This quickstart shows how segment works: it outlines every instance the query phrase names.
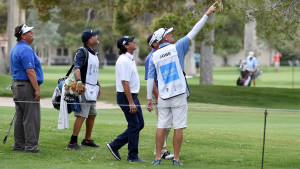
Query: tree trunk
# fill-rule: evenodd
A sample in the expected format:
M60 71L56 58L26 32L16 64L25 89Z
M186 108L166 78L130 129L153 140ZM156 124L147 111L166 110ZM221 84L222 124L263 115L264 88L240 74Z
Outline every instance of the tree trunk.
M0 74L6 74L6 67L4 55L4 50L3 52L2 48L0 48Z
M185 71L186 75L191 76L195 76L196 74L196 68L194 55L195 51L195 40L192 40L192 45L190 46L190 50L188 52L185 57L184 64Z
M104 65L105 54L103 50L103 46L101 45L98 46L98 52L99 50L98 54L99 62L99 69L103 69Z
M257 44L256 27L256 21L254 17L251 14L251 12L253 11L250 10L246 11L246 13L247 17L248 15L249 21L245 24L244 35L244 47L245 55L243 56L247 57L250 51L255 52L256 54L257 50Z
M12 48L16 43L16 39L14 35L14 33L15 27L19 25L20 19L20 12L18 2L18 0L9 0L8 3L8 12L7 29L8 42L7 51L7 55L8 53L6 60L6 74L10 74L10 53ZM24 17L21 18L24 19Z
M200 67L200 85L213 85L213 58L212 60L213 54L213 47L210 43L214 41L214 29L213 29L208 33L206 34L206 38L205 40L201 42L201 48ZM208 18L207 23L211 23L212 24L214 23L215 15L216 14L211 14ZM207 11L208 7L204 7L203 11Z
M50 45L48 45L48 53L47 62L47 66L51 66L52 53L51 52L52 46ZM69 50L68 53L70 52Z
M85 29L87 29L88 24L90 20L91 16L92 9L90 8L89 7L87 14L87 16L85 24Z

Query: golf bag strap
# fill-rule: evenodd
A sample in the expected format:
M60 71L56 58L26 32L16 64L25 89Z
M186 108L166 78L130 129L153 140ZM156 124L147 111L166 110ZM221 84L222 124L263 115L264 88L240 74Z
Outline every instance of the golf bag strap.
M88 52L84 47L80 47L77 51L83 49L86 55L85 60L83 64L85 64L87 60L88 56ZM72 65L68 71L65 77L66 80L72 71L74 67L74 64L72 64Z
M72 65L68 71L65 77L66 80L70 74L71 73L73 68L74 68L74 64L72 64Z

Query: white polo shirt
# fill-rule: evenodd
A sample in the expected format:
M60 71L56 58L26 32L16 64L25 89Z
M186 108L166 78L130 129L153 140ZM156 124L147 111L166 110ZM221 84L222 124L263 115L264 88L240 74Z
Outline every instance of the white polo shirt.
M119 92L124 92L124 87L123 89L122 81L128 81L131 93L138 93L140 88L140 81L139 76L134 58L132 57L134 56L127 52L124 54L120 55L116 63L115 71L116 73L116 91Z

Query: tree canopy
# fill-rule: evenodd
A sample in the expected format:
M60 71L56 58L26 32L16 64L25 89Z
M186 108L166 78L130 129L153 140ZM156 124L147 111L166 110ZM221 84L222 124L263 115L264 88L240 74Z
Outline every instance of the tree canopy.
M181 0L83 0L74 2L73 0L19 0L20 6L25 9L36 8L39 13L39 20L44 21L50 20L60 24L58 31L64 37L61 43L62 44L75 49L81 43L78 40L83 29L88 28L100 28L100 42L104 47L105 51L111 52L117 38L123 34L131 35L135 34L140 41L136 43L141 47L142 56L146 54L149 48L145 42L147 36L159 27L175 27L174 37L178 39L187 34L192 27L202 16L201 9L206 5L211 5L213 1L194 0L195 6L186 6L186 2ZM260 38L276 43L270 43L276 46L281 46L292 42L292 46L300 48L299 30L299 2L295 0L228 0L222 0L224 7L223 13L217 12L214 25L208 23L201 31L196 40L201 42L204 38L204 34L215 28L215 42L213 43L216 53L223 56L237 52L243 47L243 27L249 18L248 18L245 11L250 11L257 21L257 33ZM0 15L1 20L2 9Z

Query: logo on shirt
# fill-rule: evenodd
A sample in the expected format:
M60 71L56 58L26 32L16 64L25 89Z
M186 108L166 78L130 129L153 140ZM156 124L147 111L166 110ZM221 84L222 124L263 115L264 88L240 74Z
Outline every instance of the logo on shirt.
M176 64L175 62L171 62L171 63L161 66L160 65L160 70L164 83L165 84L169 83L178 79L179 79L179 75L177 69Z

